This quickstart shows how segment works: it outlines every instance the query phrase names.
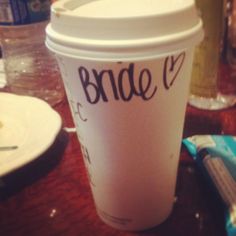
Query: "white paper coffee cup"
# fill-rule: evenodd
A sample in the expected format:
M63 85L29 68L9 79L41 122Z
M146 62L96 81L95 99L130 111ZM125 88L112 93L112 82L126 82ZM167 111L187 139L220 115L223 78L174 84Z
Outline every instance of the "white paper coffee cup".
M46 43L49 49L56 53L73 115L85 162L97 211L102 220L113 227L125 230L142 230L159 224L167 218L173 206L180 147L190 79L194 46L203 38L202 21L198 18L193 0L152 0L148 1L120 0L81 1L71 0L62 0L52 5L51 23L47 26L47 38Z

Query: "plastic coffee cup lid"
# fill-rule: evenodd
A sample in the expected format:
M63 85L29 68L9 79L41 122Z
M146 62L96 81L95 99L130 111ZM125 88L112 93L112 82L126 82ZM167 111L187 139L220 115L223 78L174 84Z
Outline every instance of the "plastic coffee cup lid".
M99 53L108 53L112 54L131 53L162 54L195 46L203 38L202 22L197 13L194 0L98 0L62 0L54 3L51 9L51 21L46 30L47 34L46 44L52 51L73 56L80 55L87 55Z

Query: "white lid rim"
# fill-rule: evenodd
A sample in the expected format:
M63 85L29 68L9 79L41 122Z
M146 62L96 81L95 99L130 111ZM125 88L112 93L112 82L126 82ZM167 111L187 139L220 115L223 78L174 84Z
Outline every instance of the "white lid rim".
M143 39L143 38L139 39L123 40L100 40L84 39L68 37L64 35L63 36L53 31L52 30L50 24L46 27L47 37L47 43L50 48L50 42L53 42L55 44L63 45L70 48L87 50L91 51L91 50L95 51L99 50L106 51L119 51L123 49L125 50L130 49L144 48L155 47L164 45L168 44L177 43L181 41L192 43L193 45L198 43L202 40L203 36L202 25L202 21L200 21L194 27L183 32L178 33L173 35L167 35L160 37L156 37Z
M148 44L141 47L136 45L136 47L133 46L132 48L128 47L119 48L117 47L107 47L105 51L104 48L96 48L96 51L90 47L86 49L81 47L70 47L64 44L59 44L47 37L46 42L46 46L53 52L60 55L72 58L76 58L89 60L108 61L106 60L113 61L121 60L124 61L130 60L134 57L136 61L139 60L143 60L153 58L158 58L175 53L188 50L189 48L193 48L202 40L203 36L203 32L201 31L197 35L196 32L194 37L190 36L184 39L183 38L176 42L165 42L165 44L154 44L152 45Z

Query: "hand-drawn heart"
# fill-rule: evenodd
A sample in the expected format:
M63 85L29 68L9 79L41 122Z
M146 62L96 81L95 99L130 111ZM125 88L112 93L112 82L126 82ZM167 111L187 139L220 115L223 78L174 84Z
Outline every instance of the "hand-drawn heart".
M176 79L182 67L183 63L185 59L185 52L181 52L176 58L173 56L168 56L165 60L164 64L163 77L163 81L165 89L169 90L171 86L172 86Z

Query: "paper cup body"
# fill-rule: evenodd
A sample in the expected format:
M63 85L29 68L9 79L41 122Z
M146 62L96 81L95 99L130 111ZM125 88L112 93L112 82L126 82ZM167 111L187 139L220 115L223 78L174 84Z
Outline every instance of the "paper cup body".
M106 39L106 45L102 41L86 40L79 38L78 42L72 40L65 37L65 45L61 38L56 38L53 29L53 18L52 23L47 30L48 37L47 46L56 54L65 86L77 131L94 199L97 212L102 220L113 227L125 230L143 230L160 224L168 217L173 207L177 172L186 105L187 101L195 42L191 41L193 37L186 39L188 43L183 46L181 41L164 43L163 39L157 42L149 39L145 41L132 39L133 45L127 39L115 42L111 39ZM201 37L200 27L194 37L198 34L198 41Z

